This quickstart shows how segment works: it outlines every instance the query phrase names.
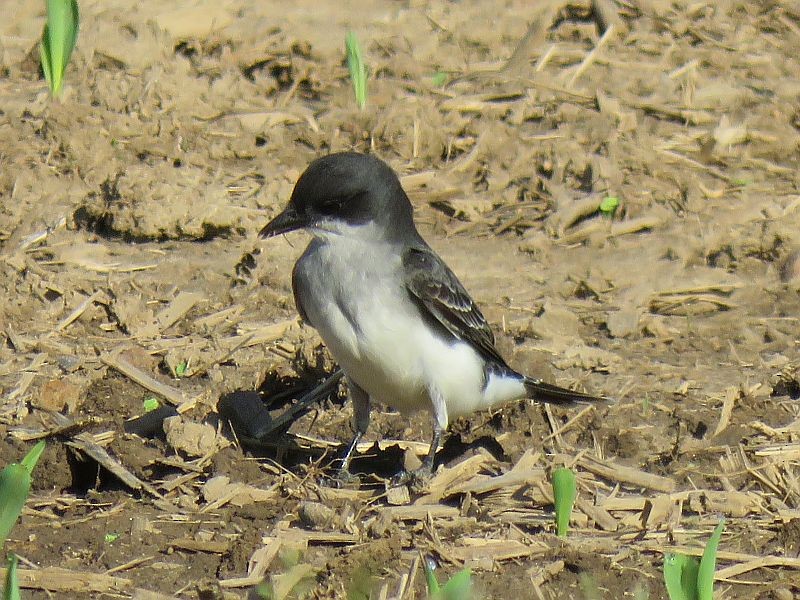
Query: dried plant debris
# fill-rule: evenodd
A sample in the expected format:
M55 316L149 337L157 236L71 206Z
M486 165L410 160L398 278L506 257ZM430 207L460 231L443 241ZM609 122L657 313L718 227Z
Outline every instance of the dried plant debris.
M25 509L4 546L21 557L17 579L31 597L101 598L242 597L261 583L284 596L311 587L316 597L422 598L426 593L423 568L433 556L441 585L466 569L482 597L666 597L661 573L665 555L698 556L721 516L727 521L718 546L716 592L731 598L800 597L800 385L797 374L800 119L797 53L800 13L791 3L578 0L570 4L513 1L488 12L483 4L361 2L357 12L272 2L164 3L81 3L81 29L57 100L40 77L38 44L46 17L40 3L22 3L1 22L0 187L0 456L11 464L38 440L47 440ZM375 153L398 171L423 234L459 276L493 327L500 351L515 369L614 400L594 407L543 407L530 399L454 421L426 485L393 487L390 477L401 467L414 468L427 451L427 415L400 416L376 402L370 433L356 446L358 481L329 486L343 442L350 440L352 412L333 363L315 331L298 319L291 291L291 266L308 241L299 234L262 244L256 233L285 204L300 173L313 158L341 149ZM565 538L556 538L551 473L560 467L574 472L576 496ZM356 31L369 89L363 111L355 104L343 43L345 31Z

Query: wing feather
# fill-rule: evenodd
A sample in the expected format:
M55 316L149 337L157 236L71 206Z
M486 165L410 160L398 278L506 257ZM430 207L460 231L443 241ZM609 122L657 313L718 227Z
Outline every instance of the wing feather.
M404 281L407 290L423 312L432 318L457 338L470 344L485 358L502 365L507 365L495 347L495 338L485 318L466 290L448 266L430 248L410 247L403 254Z

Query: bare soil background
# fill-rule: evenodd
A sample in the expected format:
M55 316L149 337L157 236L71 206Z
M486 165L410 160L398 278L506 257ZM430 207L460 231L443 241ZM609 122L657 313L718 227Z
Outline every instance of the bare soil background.
M660 574L664 550L699 551L720 516L727 517L716 587L722 598L800 597L800 386L798 378L800 175L800 11L793 2L413 2L81 1L82 29L62 100L51 101L39 72L37 42L44 20L43 2L18 2L0 25L0 459L17 461L36 438L48 437L48 447L35 474L35 491L6 548L22 556L27 597L241 598L262 575L304 578L314 598L344 597L357 579L378 597L424 598L419 552L434 555L447 575L469 564L482 597L570 598L666 597ZM299 174L315 156L345 149L375 152L399 172L425 236L452 266L495 326L501 351L520 370L615 399L606 406L551 410L526 401L457 421L427 494L387 489L380 478L428 443L429 419L377 412L358 468L367 474L361 488L332 489L319 485L322 470L348 435L349 408L342 395L326 400L267 448L246 451L218 424L215 405L227 392L260 390L266 402L284 392L295 398L333 368L314 331L298 323L290 292L290 267L307 241L300 235L260 242L255 234L286 201ZM571 536L562 542L553 535L548 470L563 463L576 468L581 492ZM371 73L367 110L356 110L343 58L346 30L358 32ZM181 411L153 438L125 433L125 420L141 415L150 396ZM596 212L606 195L621 199L613 220Z

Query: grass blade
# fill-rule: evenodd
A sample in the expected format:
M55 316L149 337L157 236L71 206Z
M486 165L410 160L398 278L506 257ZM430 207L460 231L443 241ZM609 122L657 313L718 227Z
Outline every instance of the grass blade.
M552 483L554 499L555 514L558 537L566 537L568 528L569 521L574 503L577 495L576 488L575 475L570 469L562 467L554 471L552 475Z
M471 597L472 582L471 577L471 571L468 567L452 576L446 584L441 588L440 595L443 600L466 600Z
M40 47L40 53L44 74L53 95L58 96L62 89L64 74L77 40L79 24L79 14L77 0L47 0L47 20L43 32Z
M365 109L367 98L367 70L363 58L359 42L354 32L350 31L346 34L345 42L348 67L356 101L360 109Z
M699 564L699 560L695 557L679 554L669 553L665 555L663 569L663 575L668 595L671 600L696 600L697 594L697 575Z
M45 78L52 93L53 87L53 81L52 68L50 62L50 57L52 53L50 49L50 40L48 24L45 24L40 45L40 59Z
M27 498L31 482L30 472L20 464L12 464L6 466L0 473L0 538L4 543L17 520L21 512Z
M45 447L45 442L40 440L26 455L21 463L8 464L0 473L0 540L4 543L17 520L27 499L31 483L31 473L39 459Z
M21 600L21 596L18 582L17 569L18 560L16 554L10 554L8 557L8 562L4 587L4 591L3 600Z
M429 556L424 556L422 560L423 568L426 580L428 595L432 597L439 593L440 587L435 574L436 564L435 560Z
M713 600L713 591L717 552L719 544L725 523L724 519L720 519L720 521L714 530L705 548L699 564L699 569L697 575L697 596L698 600Z
M45 448L46 444L44 440L41 440L27 453L20 463L23 466L31 473L38 462Z

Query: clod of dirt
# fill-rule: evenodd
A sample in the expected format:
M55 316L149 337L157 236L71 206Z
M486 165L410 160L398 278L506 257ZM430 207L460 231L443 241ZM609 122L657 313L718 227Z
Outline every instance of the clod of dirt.
M81 403L83 396L83 389L79 386L66 380L62 379L60 380L51 380L44 384L38 397L35 397L32 401L33 406L41 409L57 412L75 413Z
M218 437L214 428L210 424L185 421L179 416L164 419L164 429L169 445L176 450L183 452L192 457L199 457L207 455L213 452L219 444L228 444L227 440Z
M129 165L121 175L113 180L113 195L100 190L87 196L74 214L77 224L106 236L118 236L139 240L190 239L208 239L222 233L247 229L244 213L226 208L226 190L220 181L209 181L204 170L189 165L178 169L172 164L161 163L156 165ZM171 201L176 198L183 198L181 202Z

